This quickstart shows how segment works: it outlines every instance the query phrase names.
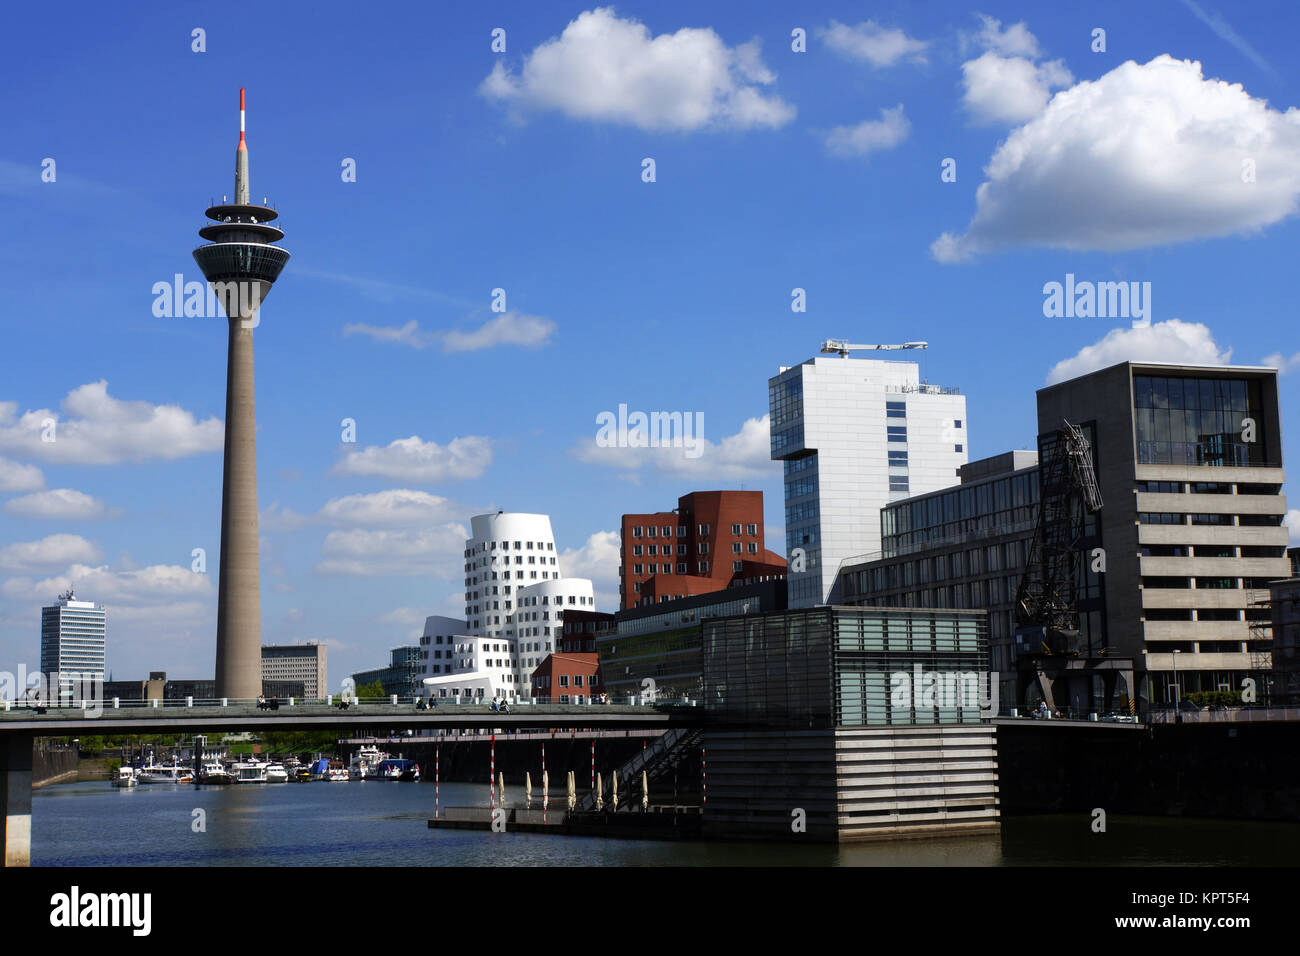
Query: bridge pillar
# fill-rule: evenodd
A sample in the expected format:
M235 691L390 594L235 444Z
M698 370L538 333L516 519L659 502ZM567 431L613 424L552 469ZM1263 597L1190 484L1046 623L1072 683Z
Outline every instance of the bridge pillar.
M33 750L33 736L23 734L9 734L0 739L0 815L3 819L4 867L25 867L30 865Z

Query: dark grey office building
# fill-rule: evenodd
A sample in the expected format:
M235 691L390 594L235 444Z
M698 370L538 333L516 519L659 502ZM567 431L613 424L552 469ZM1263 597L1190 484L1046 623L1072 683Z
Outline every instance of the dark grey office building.
M1257 367L1206 367L1124 362L1037 392L1040 453L1066 420L1080 428L1090 444L1103 508L1085 522L1078 588L1082 648L1093 662L1132 661L1133 679L1116 663L1116 673L1080 672L1060 687L1056 706L1081 710L1123 709L1129 697L1162 705L1196 690L1239 690L1248 676L1261 686L1272 663L1266 630L1250 626L1267 619L1268 581L1289 576L1276 369ZM882 511L884 551L879 558L842 569L847 603L878 606L987 607L990 612L992 669L1000 674L1004 702L1028 703L1010 690L1011 675L1023 670L1030 647L1014 645L1014 600L1037 515L1037 469L1024 467L1012 454L971 464L955 488L894 503ZM1096 554L1104 558L1104 572L1095 572Z

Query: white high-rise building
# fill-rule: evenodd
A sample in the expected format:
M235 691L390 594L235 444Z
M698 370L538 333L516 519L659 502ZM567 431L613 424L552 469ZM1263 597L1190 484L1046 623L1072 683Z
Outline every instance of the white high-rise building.
M60 699L74 696L74 681L104 681L106 652L106 613L103 606L90 601L76 601L72 589L59 595L56 604L42 609L40 668L46 680L52 680L54 674L58 674L58 695ZM51 697L55 690L50 687Z
M838 569L844 560L881 551L880 509L892 500L944 488L957 481L959 467L967 462L966 399L955 390L921 383L917 363L821 355L794 367L784 367L769 381L771 458L783 461L789 606L806 607L837 601L832 591Z
M428 617L419 643L426 682L434 697L528 697L532 670L557 647L565 609L594 610L594 591L589 579L563 577L548 515L500 512L472 517L472 537L465 543L465 621L435 615Z

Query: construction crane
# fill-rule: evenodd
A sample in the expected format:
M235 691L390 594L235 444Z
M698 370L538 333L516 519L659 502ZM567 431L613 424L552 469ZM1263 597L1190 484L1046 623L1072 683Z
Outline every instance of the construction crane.
M927 342L910 342L899 344L856 344L848 343L842 340L828 339L821 344L821 354L838 354L843 357L848 357L850 352L863 351L925 349L929 346Z
M1089 443L1079 428L1065 420L1053 440L1044 443L1039 472L1040 504L1038 521L1024 572L1017 591L1015 612L1017 653L1023 655L1080 655L1079 635L1078 588L1082 579L1080 561L1087 514L1095 514L1103 508Z

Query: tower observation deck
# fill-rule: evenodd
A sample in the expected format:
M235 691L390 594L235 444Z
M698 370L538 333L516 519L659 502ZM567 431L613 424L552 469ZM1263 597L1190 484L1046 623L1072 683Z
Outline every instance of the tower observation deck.
M211 206L205 213L213 222L200 230L200 236L210 242L194 250L192 254L225 310L229 324L216 663L216 696L253 699L261 693L262 683L253 345L253 333L260 320L260 307L290 256L289 252L271 244L283 238L282 230L271 224L279 215L272 207L252 204L245 132L245 91L240 89L240 134L237 148L234 202Z

